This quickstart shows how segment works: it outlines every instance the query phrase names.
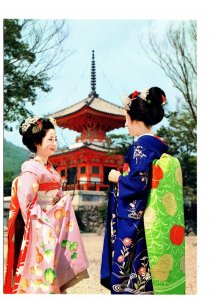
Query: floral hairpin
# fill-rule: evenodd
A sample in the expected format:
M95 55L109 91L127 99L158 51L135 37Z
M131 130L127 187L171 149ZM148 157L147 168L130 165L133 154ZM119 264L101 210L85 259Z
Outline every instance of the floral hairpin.
M39 118L38 116L35 116L27 118L23 124L21 126L21 132L24 133L26 132L31 125L36 125L39 119Z
M32 133L36 133L42 130L43 127L42 122L41 122L39 117L38 116L35 116L27 118L23 124L21 126L21 130L22 134L26 132L27 131L29 127L33 125L32 132ZM54 125L52 126L56 126L57 124L55 119L51 117L49 117L49 121Z
M52 126L57 126L57 123L55 119L51 117L49 117L50 122L54 125Z
M144 100L145 101L150 104L151 102L151 100L149 99L147 99L147 97L149 94L149 88L144 88L144 90L139 94L140 98Z
M132 93L131 98L126 96L127 97L123 97L123 103L124 107L126 110L130 110L130 108L132 101L136 99L138 97L140 97L142 100L148 102L146 103L151 103L151 100L147 99L146 99L149 93L149 88L145 88L142 92L135 91Z

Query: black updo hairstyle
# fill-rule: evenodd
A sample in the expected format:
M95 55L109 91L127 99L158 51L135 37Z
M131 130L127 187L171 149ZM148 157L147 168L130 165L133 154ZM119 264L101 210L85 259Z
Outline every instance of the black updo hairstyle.
M46 118L39 118L33 125L32 123L24 133L22 130L22 125L26 122L24 121L22 122L19 128L19 133L23 136L22 139L23 144L28 148L31 152L36 153L37 149L36 145L41 145L42 141L42 139L46 136L46 132L50 129L54 129L54 126L50 119ZM35 128L36 126L36 131L38 131L39 132L35 132Z
M163 118L164 116L163 102L165 101L165 96L166 98L164 91L158 87L151 87L147 96L145 100L143 100L138 94L137 96L133 98L133 93L129 95L129 98L133 100L131 101L130 110L126 110L129 115L132 121L136 120L144 122L146 126L150 126L158 124Z

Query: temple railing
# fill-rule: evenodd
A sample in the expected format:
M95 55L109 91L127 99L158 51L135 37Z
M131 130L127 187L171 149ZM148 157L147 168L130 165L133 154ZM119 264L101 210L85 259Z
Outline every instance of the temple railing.
M83 190L88 191L86 190L97 191L107 191L109 188L109 184L104 183L104 182L86 181L85 181L80 180L75 183L69 184L65 182L64 184L63 182L63 189L64 191L75 190Z

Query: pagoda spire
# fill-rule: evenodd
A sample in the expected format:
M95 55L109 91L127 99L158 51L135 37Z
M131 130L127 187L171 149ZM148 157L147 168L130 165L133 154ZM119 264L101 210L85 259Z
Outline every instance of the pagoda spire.
M92 55L91 70L91 94L90 92L89 97L98 97L98 94L96 92L96 72L95 59L94 50L92 50Z

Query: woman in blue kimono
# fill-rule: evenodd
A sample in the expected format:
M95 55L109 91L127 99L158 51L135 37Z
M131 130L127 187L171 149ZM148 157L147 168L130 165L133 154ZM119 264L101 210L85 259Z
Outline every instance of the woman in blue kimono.
M101 284L110 290L112 294L153 294L153 288L144 230L144 213L147 203L148 193L151 187L151 174L152 160L159 159L162 154L168 152L168 146L158 137L152 133L152 126L159 123L164 118L164 113L163 104L165 104L165 92L156 86L148 89L144 89L140 94L137 90L124 99L124 105L126 112L126 126L131 136L137 137L137 140L131 145L125 158L124 171L129 171L127 176L115 170L111 170L108 177L111 184L109 196L108 210L101 265Z

